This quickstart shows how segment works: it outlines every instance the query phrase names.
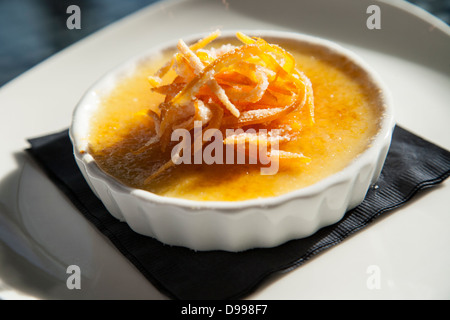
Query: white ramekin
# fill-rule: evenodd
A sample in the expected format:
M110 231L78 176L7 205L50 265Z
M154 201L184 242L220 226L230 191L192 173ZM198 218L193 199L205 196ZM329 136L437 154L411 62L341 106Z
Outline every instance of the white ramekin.
M367 73L372 85L379 89L381 101L382 114L380 129L367 150L354 159L351 164L339 172L328 177L311 186L279 196L268 198L231 202L194 201L160 196L146 191L126 186L100 169L93 158L88 152L89 123L99 104L99 95L112 88L119 78L134 68L142 60L160 54L166 49L175 47L176 42L164 44L126 62L105 75L90 88L75 108L70 133L76 161L83 175L94 192L114 217L127 223L135 232L155 238L165 244L186 247L198 251L211 250L240 251L260 247L273 247L294 239L298 239L311 235L321 228L338 222L346 212L362 202L369 188L378 178L382 168L390 145L394 122L392 103L388 91L374 71L355 54L330 41L296 33L267 31L243 31L249 34L273 38L287 39L324 47L334 54L343 56ZM223 36L233 36L235 32L222 32ZM202 35L196 35L186 41L199 39Z

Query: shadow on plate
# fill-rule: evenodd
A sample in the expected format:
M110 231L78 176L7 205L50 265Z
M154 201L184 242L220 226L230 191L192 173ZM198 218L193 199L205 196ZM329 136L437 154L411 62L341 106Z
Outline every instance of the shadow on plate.
M154 288L135 268L130 262L121 255L103 235L88 222L45 175L35 162L24 152L14 155L18 165L16 169L0 181L0 266L0 299L8 299L8 289L13 291L12 298L66 299L167 299ZM70 265L79 266L81 273L81 289L68 289L67 280L73 274L67 270ZM25 295L21 296L22 291Z

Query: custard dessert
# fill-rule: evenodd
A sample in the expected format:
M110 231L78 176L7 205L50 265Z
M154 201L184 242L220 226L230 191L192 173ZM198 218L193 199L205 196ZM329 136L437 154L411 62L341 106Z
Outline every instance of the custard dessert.
M142 61L134 70L120 79L111 90L102 93L100 104L90 122L89 151L101 169L125 185L145 190L161 196L203 201L238 201L279 196L314 184L346 167L368 147L379 130L381 115L379 91L370 84L367 74L348 58L318 45L285 39L252 37L239 32L233 37L221 38L218 31L189 45L180 39L176 47Z

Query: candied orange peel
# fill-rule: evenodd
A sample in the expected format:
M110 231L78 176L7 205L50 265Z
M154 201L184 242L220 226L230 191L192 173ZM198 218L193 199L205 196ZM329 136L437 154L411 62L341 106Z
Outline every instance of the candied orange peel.
M243 45L235 46L230 44L208 50L204 48L221 35L219 31L215 31L189 47L183 40L178 40L177 51L170 60L153 75L148 78L152 91L164 95L164 100L159 106L159 113L149 110L148 114L155 122L155 136L142 149L159 142L162 151L168 147L172 131L181 128L191 131L194 127L194 121L201 121L204 130L212 128L223 130L230 128L240 128L252 126L265 126L284 117L295 110L300 110L309 116L309 124L314 124L314 100L312 84L305 74L296 68L295 60L291 54L279 46L267 42L261 38L248 36L240 32L235 35ZM253 140L246 135L235 139L224 138L223 144L234 144L243 139L271 144L266 136L260 135ZM280 160L290 159L308 161L308 158L299 153L293 153L279 150ZM173 165L172 159L162 166L145 181L148 182ZM171 83L163 84L163 79L172 68L176 75ZM285 130L278 136L280 141L289 140L289 130Z

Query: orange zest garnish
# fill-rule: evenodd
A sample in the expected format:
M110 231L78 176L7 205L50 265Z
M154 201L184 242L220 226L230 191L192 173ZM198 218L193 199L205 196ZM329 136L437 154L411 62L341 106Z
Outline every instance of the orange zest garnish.
M204 131L212 128L221 130L259 125L265 126L288 115L295 110L300 110L309 117L309 124L314 124L314 100L312 84L305 74L297 69L293 56L278 45L270 44L261 38L248 36L240 32L235 35L242 42L241 46L224 45L220 48L204 49L208 44L220 36L220 32L216 31L190 46L180 40L177 46L179 51L160 69L153 75L148 78L152 90L165 96L164 102L159 105L159 115L151 110L148 114L155 122L156 137L162 151L168 147L172 131L181 128L191 131L194 126L194 121L201 121ZM270 145L269 137L261 135L251 137L247 135L231 139L224 139L224 144L237 144L248 138L256 143ZM308 158L299 153L275 150L280 160L291 160L300 159L307 162ZM146 184L172 166L174 161L170 160L162 166L146 180ZM163 85L163 78L172 69L177 74L172 82ZM289 140L288 133L277 138L281 141Z

